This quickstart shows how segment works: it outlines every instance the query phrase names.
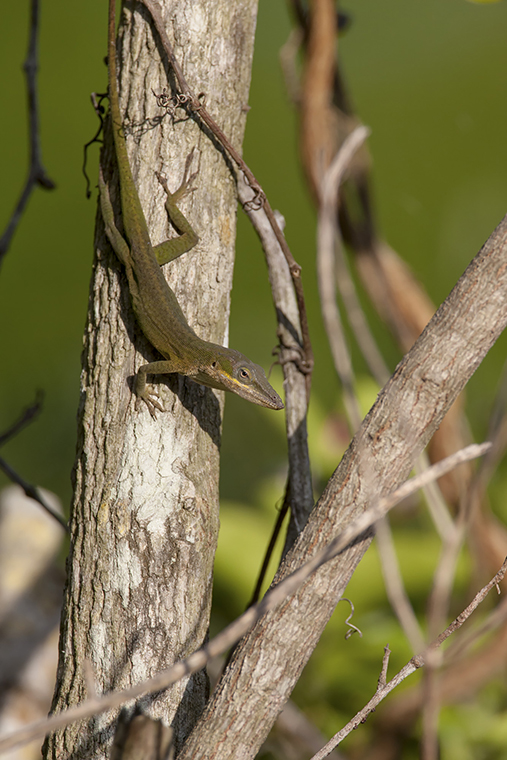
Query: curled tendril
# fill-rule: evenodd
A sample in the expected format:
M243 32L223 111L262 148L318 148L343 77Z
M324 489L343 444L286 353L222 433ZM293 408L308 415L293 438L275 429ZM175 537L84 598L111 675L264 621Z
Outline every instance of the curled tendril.
M253 188L255 194L253 198L245 203L244 206L245 210L255 211L260 209L263 207L265 200L265 195L262 190Z
M345 619L345 624L350 627L345 635L345 639L348 640L353 634L357 632L362 639L363 635L361 630L356 626L350 622L351 619L354 614L355 610L354 606L351 600L347 598L343 597L338 601L345 601L349 603L351 608L351 612L349 616Z
M152 92L156 99L157 106L165 109L165 111L171 115L174 115L175 110L180 107L184 107L191 99L188 95L181 93L177 93L173 95L169 95L165 87L159 95L153 89Z

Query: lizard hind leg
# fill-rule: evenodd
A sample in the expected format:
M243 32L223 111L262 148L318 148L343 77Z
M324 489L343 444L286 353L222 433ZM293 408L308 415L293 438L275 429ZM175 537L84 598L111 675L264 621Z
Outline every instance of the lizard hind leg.
M157 172L157 177L162 185L168 198L170 197L173 203L176 203L197 188L191 187L193 182L199 174L199 168L189 176L190 167L193 159L195 148L194 146L186 158L183 177L179 187L174 193L170 192L167 185L166 178L161 174Z
M196 189L190 186L198 174L198 170L189 176L189 172L194 152L194 147L186 159L183 179L178 189L173 193L169 190L165 176L157 171L156 175L166 194L165 208L170 222L180 236L168 240L153 248L154 253L160 265L170 262L191 249L197 244L199 238L186 218L177 206L177 202L189 193Z

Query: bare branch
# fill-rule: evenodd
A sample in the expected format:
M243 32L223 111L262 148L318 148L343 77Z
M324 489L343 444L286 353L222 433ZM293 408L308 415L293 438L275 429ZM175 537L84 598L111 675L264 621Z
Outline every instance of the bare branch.
M27 482L0 456L0 468L11 480L22 488L26 496L34 500L52 517L59 522L68 534L69 530L67 523L63 517L50 506L40 493L37 487Z
M284 383L286 410L286 431L288 443L289 474L288 491L286 497L291 509L291 524L288 530L284 553L305 524L313 504L313 493L307 439L307 426L306 419L307 407L306 380L304 374L298 371L294 363L299 354L302 341L302 336L297 303L292 285L288 266L263 208L254 208L250 202L253 198L253 191L241 177L237 180L239 197L261 241L268 265L269 277L278 323L277 333L280 347L279 360L284 372Z
M440 708L440 703L437 678L437 669L441 661L433 661L435 657L428 657L427 667L424 671L422 689L423 699L422 722L422 734L420 744L420 748L421 760L438 760L439 754L438 731L438 720Z
M289 699L278 717L273 731L268 738L264 747L275 758L295 760L305 760L320 748L325 740L321 732L301 709L297 707L293 701ZM336 749L330 756L335 760L345 760L344 756Z
M454 584L456 565L464 537L464 527L462 519L458 518L458 522L452 534L443 542L439 560L434 576L433 585L428 604L428 628L430 637L434 636L441 627L446 618L453 584Z
M440 490L438 483L433 482L423 489L422 489L428 506L429 512L437 532L442 540L447 540L455 532L455 526L448 507ZM421 472L430 466L430 461L426 452L422 452L415 466L415 472Z
M388 599L409 642L413 652L420 651L425 644L425 640L404 586L397 559L388 518L383 518L376 524L376 540Z
M39 0L31 0L31 17L29 42L27 56L23 66L26 75L28 99L30 154L30 164L28 176L20 197L13 213L0 240L0 266L9 247L12 238L21 218L34 186L38 185L45 189L55 189L55 184L48 176L42 162L39 132L39 117L37 83L38 57L39 5Z
M384 656L383 656L381 672L379 676L377 688L377 692L385 687L387 683L387 673L391 651L388 644L384 648Z
M341 330L341 322L335 298L335 282L338 288L344 305L348 320L359 347L375 380L382 386L387 382L390 374L372 335L355 290L354 284L346 263L341 233L336 214L340 189L355 153L371 133L369 129L363 126L359 126L347 136L326 172L323 179L320 191L320 204L318 230L318 256L317 261L322 312L336 367L339 372L337 358L341 354L344 337L339 338ZM346 362L343 366L343 372L347 367ZM337 338L332 337L336 331Z
M333 160L322 181L318 228L317 265L320 299L323 318L336 370L344 389L344 401L350 425L353 431L357 430L361 422L362 416L354 391L352 366L342 327L340 315L336 300L334 260L335 245L339 234L336 219L336 210L339 190L343 177L354 154L371 132L365 127L358 127L344 142L340 150Z
M22 488L27 497L31 498L40 504L44 510L60 523L60 524L68 533L68 527L64 518L56 511L48 503L41 494L36 486L27 482L8 464L4 458L0 457L0 467L11 480ZM20 432L23 428L34 420L41 410L42 402L42 394L38 393L34 402L22 412L19 418L10 428L0 435L0 447Z
M24 410L17 421L13 423L13 425L0 435L0 447L22 430L26 425L33 421L40 412L42 407L42 403L43 397L41 393L38 393L33 403Z
M493 631L499 627L504 625L507 620L507 598L504 598L498 605L476 629L462 633L458 639L454 640L449 646L445 653L445 661L447 665L451 664L461 659L464 653L472 648L480 638Z

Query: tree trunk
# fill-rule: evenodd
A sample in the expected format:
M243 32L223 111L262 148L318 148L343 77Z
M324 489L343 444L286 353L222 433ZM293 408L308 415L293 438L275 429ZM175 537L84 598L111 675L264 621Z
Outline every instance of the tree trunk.
M178 376L162 376L157 382L165 411L153 421L144 405L136 410L131 381L138 367L158 358L134 320L125 274L105 238L100 212L97 219L96 250L84 346L68 574L60 641L60 656L53 712L82 701L92 687L99 693L125 688L148 677L199 647L207 635L211 593L212 570L218 530L218 473L223 395ZM200 165L195 191L182 202L182 209L201 239L196 247L164 270L192 327L205 339L226 344L235 236L236 192L229 165L200 126L178 109L173 120L158 107L154 94L174 83L148 13L141 5L130 3L121 19L118 52L120 98L132 170L154 245L169 237L163 191L154 174L164 172L173 191L181 181L186 156L195 145L193 170ZM166 0L161 10L177 55L191 88L206 95L207 106L237 147L241 145L248 97L257 1ZM176 747L180 746L204 708L208 693L207 677L203 671L169 689L141 700L144 711L174 726ZM45 757L102 758L108 755L118 713L113 711L53 734L45 744ZM104 165L113 160L111 147L106 140ZM107 21L104 6L103 36L105 49Z

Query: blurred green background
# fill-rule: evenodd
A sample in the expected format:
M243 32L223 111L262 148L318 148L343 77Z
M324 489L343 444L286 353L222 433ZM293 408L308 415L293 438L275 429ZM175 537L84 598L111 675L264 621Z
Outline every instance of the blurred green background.
M397 0L351 0L341 8L351 16L350 28L338 41L351 94L362 121L373 129L370 140L377 215L382 233L422 280L438 306L507 210L507 4L477 5L461 0L427 0L423 4ZM0 432L6 428L41 388L45 391L44 409L38 420L1 451L3 456L28 480L56 492L68 509L75 444L81 349L91 267L96 196L87 202L82 174L83 145L97 130L89 93L105 90L105 3L96 0L80 3L57 0L42 3L39 82L43 160L58 189L52 192L35 191L0 273ZM275 207L286 217L286 235L303 274L316 361L309 425L311 454L317 494L337 464L347 442L339 391L322 328L315 277L315 214L299 167L296 116L286 94L277 55L291 28L284 0L261 0L244 154ZM282 492L286 467L283 417L227 396L222 453L222 526L217 565L214 629L242 610L249 596ZM386 603L374 548L368 552L348 590L356 606L356 621L366 636L343 642L346 605L340 605L295 694L324 731L335 732L373 694L384 644L391 643L393 668L401 666L411 654ZM4 228L24 182L27 165L26 94L21 67L27 46L28 2L4 3L0 49L2 118L1 133L0 231ZM262 252L245 216L241 211L229 342L268 368L275 341L275 323ZM473 720L458 711L444 713L447 757L507 757L502 726L495 733L481 717L483 706L477 704ZM400 526L400 560L411 579L412 602L422 612L440 546L423 519L414 526ZM482 440L505 357L506 341L503 335L476 374L467 390L469 416L475 436ZM401 356L378 319L372 318L373 329L392 370ZM377 392L354 349L362 404L366 413ZM507 519L505 475L496 476L492 507ZM504 698L494 685L487 696L496 711ZM467 590L466 557L460 567L458 593ZM89 173L95 179L98 153L90 153ZM274 368L274 382L280 384L281 370ZM477 754L490 741L489 754ZM463 743L467 729L476 735ZM8 481L0 474L0 488Z

